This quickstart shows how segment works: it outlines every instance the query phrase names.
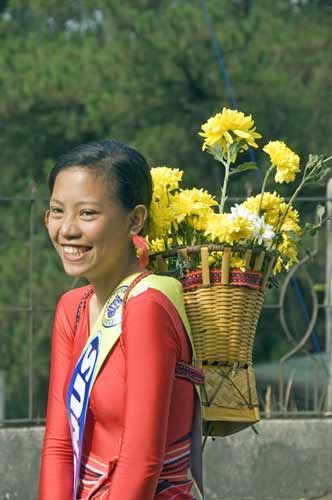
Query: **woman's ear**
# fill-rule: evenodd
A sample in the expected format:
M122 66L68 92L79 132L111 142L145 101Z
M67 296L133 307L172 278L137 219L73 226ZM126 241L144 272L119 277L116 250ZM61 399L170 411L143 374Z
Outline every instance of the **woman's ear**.
M130 216L130 232L134 234L139 234L142 230L144 226L146 219L147 219L148 211L145 205L141 204L135 206Z
M45 213L44 220L44 224L46 228L47 230L48 228L49 222L49 218L50 212L48 208Z

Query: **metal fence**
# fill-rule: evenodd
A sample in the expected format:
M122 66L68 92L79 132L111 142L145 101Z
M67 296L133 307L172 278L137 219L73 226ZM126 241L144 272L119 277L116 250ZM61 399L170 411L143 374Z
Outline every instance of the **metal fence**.
M65 277L43 227L43 212L46 207L46 200L40 199L32 192L30 197L0 197L0 211L3 223L0 260L2 281L0 296L0 332L1 338L0 391L0 424L23 424L44 422L46 407L51 329L56 302L61 293L79 284ZM284 278L279 287L268 292L259 325L254 349L255 369L262 417L332 416L332 224L329 220L322 231L317 235L299 261ZM327 213L332 216L332 180L329 180L325 197L299 197L296 204L300 212L312 213L317 203L325 204ZM264 350L264 343L269 340L270 350ZM273 347L273 341L278 347L277 352ZM239 201L232 197L229 201Z

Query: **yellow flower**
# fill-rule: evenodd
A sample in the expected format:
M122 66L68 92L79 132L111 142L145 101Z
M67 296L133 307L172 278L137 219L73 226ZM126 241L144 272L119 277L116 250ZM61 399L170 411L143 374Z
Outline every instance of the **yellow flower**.
M245 270L244 265L244 259L241 255L240 253L236 252L231 254L230 268L236 268L240 269ZM221 265L222 259L223 251L214 251L209 254L209 266L212 267L216 267L213 265L219 266Z
M156 238L156 239L149 241L149 238L148 240L149 253L155 253L162 252L166 250L165 240L161 238Z
M289 237L287 233L283 232L282 235L282 240L277 247L277 251L281 254L277 259L276 263L273 270L273 273L276 274L284 268L287 270L296 262L298 261L298 251L296 243Z
M288 213L287 215L284 222L282 224L280 230L283 232L293 231L298 236L300 236L302 233L301 227L295 221L290 218L288 218Z
M281 226L280 231L282 232L293 231L295 232L297 236L301 236L302 232L302 230L299 224L299 215L298 211L291 206L290 206L287 212L287 214ZM280 216L282 217L286 210L287 205L284 201L280 206Z
M179 188L179 183L182 179L183 173L181 170L164 166L165 167L155 167L151 169L151 173L153 185L153 198L159 200L163 198L169 192Z
M280 272L281 272L283 266L283 262L281 257L278 257L276 261L276 264L274 265L273 272L274 275L279 273Z
M242 216L239 216L235 219L230 221L228 232L228 242L231 243L237 242L238 243L242 242L252 237L253 225L251 221L246 218Z
M230 265L232 268L236 268L240 269L245 270L244 265L244 259L240 255L234 254L231 256L231 260Z
M255 131L254 122L251 115L245 117L244 113L226 108L223 108L222 113L218 113L214 116L209 118L207 122L202 125L202 132L198 133L204 138L203 150L220 144L225 154L227 149L227 145L236 142L244 140L248 143L243 146L243 150L248 148L248 144L253 147L258 147L255 140L262 136Z
M253 227L251 222L247 219L241 216L238 217L234 220L230 220L227 214L217 214L213 213L207 219L205 235L211 242L220 243L226 243L230 244L243 242L243 241L251 237Z
M269 192L264 192L263 197L261 208L261 215L264 215L265 222L273 227L273 229L276 229L282 212L282 205L286 206L285 202L283 197L279 196L276 192L271 193ZM261 194L249 198L242 203L242 207L243 206L252 212L256 214L258 213L259 204L260 202Z
M223 251L214 251L209 254L209 266L212 267L220 266L221 264L222 259Z
M153 199L150 206L149 211L149 215L148 234L151 240L158 238L165 238L171 229L172 221L172 216L170 208L168 203L164 203L156 201Z
M173 191L179 188L179 183L182 178L183 172L178 169L171 168L163 166L165 167L156 167L151 169L151 173L153 184L152 200L149 211L149 221L148 234L152 240L159 238L165 238L171 229L172 221L172 216L170 208L170 197Z
M188 189L182 190L170 196L170 207L172 215L173 224L176 226L186 219L186 221L190 227L196 230L202 230L206 227L207 217L214 212L211 207L218 204L213 197L206 190L194 188L192 189Z
M215 243L223 243L227 242L228 238L229 228L229 224L230 222L226 214L213 213L207 217L205 235L210 242Z
M270 157L272 164L276 166L277 172L275 176L275 181L279 183L287 182L285 183L293 182L297 172L301 171L299 166L300 160L299 156L286 146L284 142L280 141L270 141L267 145L263 147L263 151L267 153Z

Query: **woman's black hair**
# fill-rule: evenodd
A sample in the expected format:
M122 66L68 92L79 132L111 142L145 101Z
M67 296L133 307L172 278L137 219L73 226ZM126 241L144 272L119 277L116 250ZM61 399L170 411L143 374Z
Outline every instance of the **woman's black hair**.
M74 148L60 157L51 171L49 178L49 184L50 192L52 193L55 181L57 176L61 171L74 167L81 167L103 173L108 181L115 184L113 193L122 204L125 209L130 210L134 208L137 204L142 204L149 208L152 196L152 181L149 167L147 162L143 156L135 149L114 140L105 140L80 145Z

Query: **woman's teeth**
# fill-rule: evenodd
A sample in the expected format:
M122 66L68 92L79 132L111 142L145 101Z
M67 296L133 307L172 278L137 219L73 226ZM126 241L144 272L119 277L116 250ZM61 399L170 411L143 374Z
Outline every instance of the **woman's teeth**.
M75 255L81 255L91 249L88 247L80 247L68 246L64 246L63 249L65 253Z

